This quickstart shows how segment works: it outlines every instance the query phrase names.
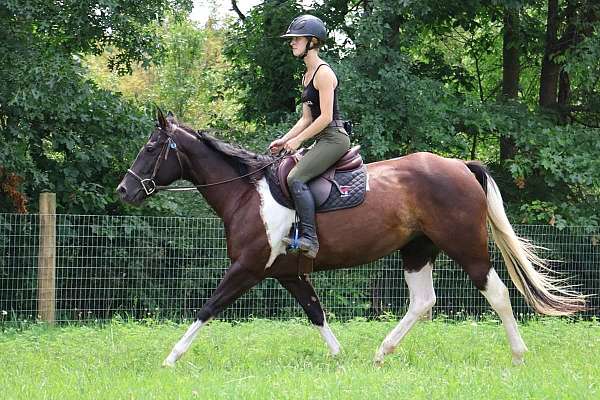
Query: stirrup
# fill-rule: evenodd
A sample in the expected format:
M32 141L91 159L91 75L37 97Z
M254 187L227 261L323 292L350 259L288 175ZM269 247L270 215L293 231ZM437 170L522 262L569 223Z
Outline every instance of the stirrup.
M299 242L299 226L298 222L294 222L292 229L292 232L290 232L290 235L283 238L281 241L287 245L286 251L290 253L296 253L300 251Z

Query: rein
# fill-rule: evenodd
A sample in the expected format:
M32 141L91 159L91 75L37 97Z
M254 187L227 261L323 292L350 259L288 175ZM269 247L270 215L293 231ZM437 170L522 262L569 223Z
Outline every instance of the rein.
M287 155L284 154L260 168L256 170L246 174L219 182L210 183L206 184L201 184L193 186L181 187L160 186L156 186L156 190L173 191L186 191L195 190L198 188L208 187L215 186L239 180L245 178L263 170L277 162Z
M287 150L273 160L255 171L236 177L222 181L204 184L200 184L193 186L178 187L162 186L157 185L154 179L163 160L163 153L165 161L169 154L170 149L174 150L178 159L181 173L179 178L182 178L184 173L183 166L178 148L173 138L169 135L167 140L162 148L153 170L152 177L143 179L132 170L130 169L126 170L139 181L143 189L148 196L160 190L163 191L187 191L196 190L200 188L210 187L224 184L243 179L259 172L279 161L290 154Z

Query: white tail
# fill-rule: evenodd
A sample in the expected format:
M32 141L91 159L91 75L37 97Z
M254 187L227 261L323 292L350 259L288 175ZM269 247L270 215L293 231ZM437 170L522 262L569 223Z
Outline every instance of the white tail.
M512 281L528 302L536 311L548 315L569 315L586 309L586 296L570 289L570 286L564 284L565 280L551 276L554 272L549 267L546 261L535 253L536 246L527 240L516 235L506 215L501 195L497 184L481 164L475 163L466 163L470 170L475 174L487 193L488 221L490 225L493 239L500 250Z

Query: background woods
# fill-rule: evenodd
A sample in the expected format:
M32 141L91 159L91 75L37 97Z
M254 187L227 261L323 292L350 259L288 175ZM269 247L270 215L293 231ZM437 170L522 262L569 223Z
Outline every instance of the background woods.
M363 153L370 162L416 151L429 151L451 157L480 159L493 168L514 221L563 226L567 224L597 225L600 184L600 4L592 0L470 0L462 2L357 0L324 0L304 9L322 18L333 32L322 55L339 72L342 112L354 121L356 134L353 140L363 146ZM161 104L192 126L214 128L226 139L263 153L269 141L286 131L298 115L302 63L292 58L287 43L278 38L292 18L303 11L302 5L293 1L265 1L245 12L239 10L225 21L211 18L202 26L188 18L191 0L124 1L42 1L10 0L0 3L0 206L2 211L35 211L37 194L45 189L57 192L60 213L133 214L142 212L120 204L112 191L152 127L152 104ZM184 215L208 213L196 195L157 195L142 213Z

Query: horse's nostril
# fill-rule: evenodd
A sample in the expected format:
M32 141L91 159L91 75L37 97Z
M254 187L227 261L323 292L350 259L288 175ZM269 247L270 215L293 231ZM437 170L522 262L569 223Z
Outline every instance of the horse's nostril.
M126 189L124 185L119 185L116 190L117 192L117 193L121 194L125 194L126 193Z

